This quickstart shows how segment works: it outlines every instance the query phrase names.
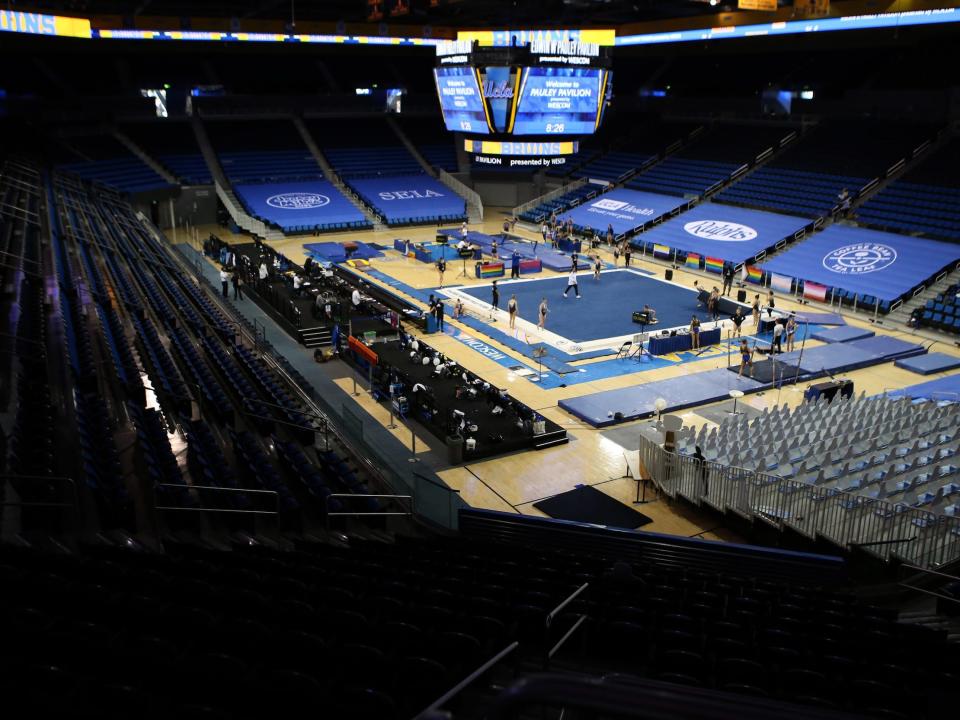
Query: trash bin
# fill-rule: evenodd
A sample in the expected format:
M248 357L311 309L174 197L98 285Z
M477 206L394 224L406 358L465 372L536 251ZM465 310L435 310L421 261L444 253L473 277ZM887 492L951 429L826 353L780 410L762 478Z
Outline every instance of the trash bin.
M448 451L448 460L451 465L460 465L463 461L463 439L460 435L446 436L446 443Z

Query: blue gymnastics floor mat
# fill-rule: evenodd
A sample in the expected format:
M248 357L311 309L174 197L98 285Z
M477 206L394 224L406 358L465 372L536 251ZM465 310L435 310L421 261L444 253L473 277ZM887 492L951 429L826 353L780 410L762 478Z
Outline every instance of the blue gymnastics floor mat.
M899 397L906 396L918 400L941 400L960 401L960 373L946 377L940 378L904 388L890 391L886 394L891 397Z
M960 357L937 352L895 360L895 366L922 375L927 375L950 370L960 367Z
M820 331L812 335L812 339L828 343L846 342L863 339L875 336L875 332L872 330L850 326L838 326L832 328Z
M747 393L757 392L768 386L746 377L740 377L724 368L715 370L617 389L561 400L558 406L594 427L603 427L652 416L655 412L654 403L658 398L664 398L668 403L664 413L709 403L728 398L730 390L737 389ZM617 413L622 415L621 419L616 418Z
M884 360L892 360L926 354L926 349L921 345L892 337L882 335L844 343L843 349L854 348L871 353Z

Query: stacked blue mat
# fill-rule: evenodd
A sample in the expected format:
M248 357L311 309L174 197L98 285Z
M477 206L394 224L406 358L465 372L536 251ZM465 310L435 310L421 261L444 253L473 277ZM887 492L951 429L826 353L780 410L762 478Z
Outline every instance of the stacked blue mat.
M895 366L922 375L926 375L949 371L960 367L960 357L955 356L944 353L936 352L909 358L900 359L895 362Z
M324 180L277 183L238 184L234 186L235 193L248 214L287 233L326 232L368 228L372 225L359 209L344 196L337 187Z

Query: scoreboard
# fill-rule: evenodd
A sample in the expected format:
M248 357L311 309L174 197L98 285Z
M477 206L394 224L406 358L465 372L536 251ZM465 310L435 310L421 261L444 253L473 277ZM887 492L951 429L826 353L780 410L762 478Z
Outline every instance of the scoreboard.
M597 131L612 97L611 47L569 39L533 38L522 45L485 47L469 40L442 42L436 46L437 62L435 81L445 125L448 130L475 136L494 136L497 140L509 142L513 136L522 136L524 141L551 140L587 136Z

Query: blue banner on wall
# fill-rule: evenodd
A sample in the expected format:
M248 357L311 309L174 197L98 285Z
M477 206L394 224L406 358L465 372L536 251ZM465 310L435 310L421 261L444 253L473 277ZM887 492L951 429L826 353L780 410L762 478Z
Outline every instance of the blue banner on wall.
M366 202L374 207L390 222L400 222L413 221L418 218L443 218L450 219L465 215L465 201L448 187L426 175L403 175L375 178L353 179L348 182Z

